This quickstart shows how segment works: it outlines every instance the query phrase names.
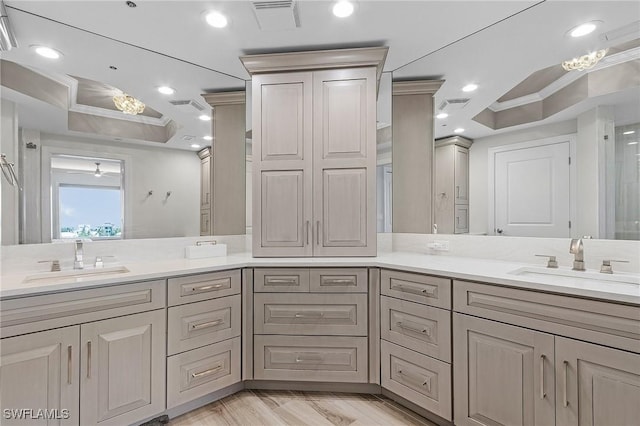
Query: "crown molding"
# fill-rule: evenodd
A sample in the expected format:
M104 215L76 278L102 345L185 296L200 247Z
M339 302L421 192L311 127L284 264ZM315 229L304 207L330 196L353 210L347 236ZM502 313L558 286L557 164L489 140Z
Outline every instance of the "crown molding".
M460 136L451 136L435 140L434 147L439 147L451 145L455 145L460 146L466 148L470 148L473 143L473 140Z
M211 107L219 106L228 105L246 104L246 95L245 91L230 91L229 92L225 92L207 93L201 95Z
M425 94L435 94L444 83L444 80L412 80L410 81L394 81L392 84L392 92L393 96Z
M239 58L250 75L265 73L323 69L375 66L378 81L381 75L389 47L375 47L373 48L360 48L278 53L268 54L246 55Z

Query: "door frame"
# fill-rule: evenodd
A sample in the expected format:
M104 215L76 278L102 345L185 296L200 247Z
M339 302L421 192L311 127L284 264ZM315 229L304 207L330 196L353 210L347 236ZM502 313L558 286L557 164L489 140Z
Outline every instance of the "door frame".
M516 150L546 146L567 142L569 143L569 154L571 158L571 162L569 166L569 174L570 178L569 187L569 216L572 225L570 229L570 236L575 238L577 230L576 224L577 210L577 203L576 160L576 145L577 133L563 135L498 146L488 148L488 220L487 235L496 235L495 228L495 158L497 154Z

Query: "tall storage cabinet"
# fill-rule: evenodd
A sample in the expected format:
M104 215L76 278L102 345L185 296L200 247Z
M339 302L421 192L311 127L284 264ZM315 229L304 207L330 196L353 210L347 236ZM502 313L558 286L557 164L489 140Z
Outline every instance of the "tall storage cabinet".
M438 232L447 234L456 233L469 233L468 221L469 217L469 151L472 141L462 137L456 136L435 141L435 181L434 220L438 227Z
M376 207L375 203L376 131L376 78L386 55L386 48L376 48L275 55L258 55L241 58L247 69L254 74L252 79L253 157L253 256L376 256ZM273 73L298 68L312 71Z

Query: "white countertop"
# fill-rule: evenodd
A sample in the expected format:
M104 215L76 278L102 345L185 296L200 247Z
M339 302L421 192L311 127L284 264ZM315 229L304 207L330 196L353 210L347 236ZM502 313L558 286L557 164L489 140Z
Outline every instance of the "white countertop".
M222 257L201 259L179 259L132 263L122 262L130 272L116 274L51 281L41 280L29 283L23 282L26 277L35 273L19 273L1 276L0 289L0 299L14 298L39 294L84 289L100 286L222 270L249 267L377 267L444 276L456 279L471 280L526 289L558 293L640 305L640 285L607 281L599 281L567 278L555 279L551 276L524 276L514 275L511 271L528 266L535 266L529 264L463 257L430 255L416 253L394 252L374 257L319 258L253 258L249 252ZM639 283L640 274L624 274Z

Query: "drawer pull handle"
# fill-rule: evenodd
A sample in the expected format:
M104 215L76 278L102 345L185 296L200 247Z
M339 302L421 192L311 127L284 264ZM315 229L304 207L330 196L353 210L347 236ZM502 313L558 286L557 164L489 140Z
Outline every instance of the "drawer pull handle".
M196 373L192 373L191 376L193 378L199 378L205 376L210 375L222 369L224 365L219 365L213 368L209 369Z
M330 285L336 285L351 284L355 284L356 279L325 279L324 281L323 279L323 284Z
M217 289L224 287L224 284L219 283L221 284L216 284L203 286L199 287L194 287L192 288L192 292L208 291L208 290Z
M92 346L91 341L88 341L87 344L87 379L91 379L91 366L92 350Z
M272 284L297 284L297 279L295 278L283 278L273 279L269 278L268 280L267 278L267 283Z
M67 363L67 382L68 384L72 384L72 347L70 344L67 349L68 362Z
M563 392L563 407L567 408L569 404L568 397L568 392L567 388L568 384L568 361L564 360L563 363L564 370L563 379L563 383L564 387Z
M418 333L427 334L425 335L430 336L431 332L429 328L416 328L409 325L404 324L402 321L400 321L396 323L397 327L404 329Z
M323 359L322 355L318 353L308 353L306 354L300 354L296 356L296 363L313 362L321 362Z
M403 285L397 285L396 288L397 289L404 292L423 295L427 295L431 296L435 295L435 290L433 289L420 289L415 287Z
M422 386L426 388L427 392L431 392L431 382L430 378L427 378L419 377L409 374L405 373L402 369L398 369L397 372L400 376L402 376L407 380L412 381L416 383L420 383L421 385Z
M298 312L293 316L296 318L323 318L324 316L324 312Z
M194 330L211 327L224 323L224 319L220 319L216 320L203 323L195 324L191 324L191 329Z
M545 399L546 395L545 390L544 367L546 357L543 353L540 356L540 397L541 399Z

